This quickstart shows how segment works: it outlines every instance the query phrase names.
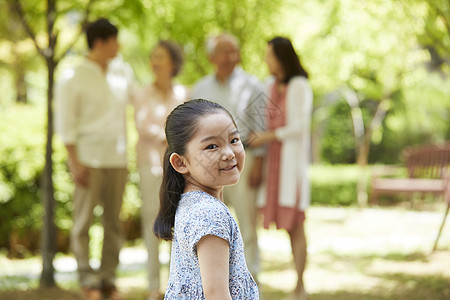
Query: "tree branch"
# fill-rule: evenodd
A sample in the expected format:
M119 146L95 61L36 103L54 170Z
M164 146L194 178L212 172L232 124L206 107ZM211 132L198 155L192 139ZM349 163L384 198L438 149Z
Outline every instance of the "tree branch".
M36 35L33 31L30 26L26 21L25 18L25 14L21 3L20 0L13 0L13 2L9 1L8 0L8 4L11 10L17 14L19 20L23 26L25 30L34 43L36 48L40 55L41 55L45 58L46 58L45 51L39 46L37 42Z
M431 28L430 29L428 25L425 25L425 30L428 36L427 37L431 40L434 45L435 49L436 48L442 49L445 52L447 52L448 47L444 44L440 38L436 36Z
M363 140L364 134L365 132L363 116L358 98L354 90L348 87L340 91L341 94L351 109L351 116L353 125L354 135L357 143L359 147Z
M426 19L427 17L430 18L430 14L434 14L443 18L444 25L448 35L450 35L450 23L449 21L450 15L446 13L445 8L440 8L438 4L436 4L431 1L427 1L428 7L429 7L428 14L423 21L425 24L424 28L427 33L423 35L429 40L429 44L435 48L441 50L446 54L446 58L450 53L447 46L442 42L442 38L438 37L433 31L433 28L430 27L429 23ZM419 18L412 13L410 7L412 5L405 0L400 0L404 8L404 12L416 22Z
M428 5L433 8L435 9L437 15L439 15L442 17L446 27L448 33L450 34L450 26L449 19L450 15L446 15L446 11L445 13L444 9L441 9L438 4L435 4L431 2L428 2Z
M370 130L370 135L375 130L380 127L385 116L387 111L387 107L388 103L387 102L389 98L390 97L383 97L379 102L377 106L376 111L372 119L368 128L368 133Z
M92 3L95 1L93 0L89 0L85 10L83 19L81 22L81 26L79 31L73 40L65 49L62 53L56 60L56 61L60 61L62 59L69 53L80 37L83 33L88 23L88 19L90 15Z

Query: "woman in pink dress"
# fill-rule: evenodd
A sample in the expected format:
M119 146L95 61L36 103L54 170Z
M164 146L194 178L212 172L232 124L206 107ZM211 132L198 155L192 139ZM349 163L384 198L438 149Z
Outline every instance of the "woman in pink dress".
M265 162L266 172L265 187L262 192L263 204L262 211L264 218L264 227L268 228L271 223L275 223L278 228L285 229L289 233L296 272L298 276L297 284L289 299L309 299L303 283L303 274L306 263L306 239L304 230L305 212L310 203L308 170L310 161L310 126L313 96L311 88L307 80L308 75L302 66L298 57L290 41L285 38L277 37L268 42L266 61L269 71L274 78L269 87L268 92L270 100L266 108L267 131L253 134L252 146L257 147L267 143L267 158Z
M165 40L159 42L150 54L150 63L154 76L154 81L146 86L136 90L133 100L135 123L138 134L138 141L136 146L137 156L137 162L140 178L139 186L142 198L141 217L141 224L143 236L148 252L148 261L149 293L148 300L161 299L160 286L159 241L153 233L153 227L159 208L159 191L162 180L162 161L167 144L164 129L165 120L172 110L187 99L188 90L183 86L173 83L174 79L181 69L183 62L182 50L175 42Z

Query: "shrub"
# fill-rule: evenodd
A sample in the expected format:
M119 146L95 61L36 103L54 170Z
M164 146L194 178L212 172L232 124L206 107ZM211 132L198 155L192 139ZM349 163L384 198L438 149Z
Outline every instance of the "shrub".
M45 119L45 107L30 105L13 105L0 112L0 157L0 247L9 247L12 239L16 242L26 243L27 240L37 240L30 247L34 249L40 245L37 236L42 226L43 208L41 204L40 181L45 161L45 140L46 136ZM56 137L53 144L53 179L55 194L55 222L61 237L67 240L68 234L72 225L72 196L74 188L66 163L67 154L61 141ZM125 220L139 218L140 201L136 185L136 172L131 163L130 172L130 181L127 187L121 218ZM58 245L67 251L67 241L63 241Z
M357 183L360 175L358 166L354 165L313 165L310 172L311 184L311 205L348 206L357 204Z
M0 226L0 246L4 246L8 244L11 232L16 232L19 236L32 229L40 228L41 224L42 207L39 205L38 184L43 165L44 158L42 145L44 144L44 127L42 123L42 118L36 116L44 113L44 109L36 108L31 109L27 106L18 105L10 108L6 112L2 112L0 117L2 121L0 124L0 130L2 134L0 137L0 155L1 159L0 170L0 177L2 180L2 185L0 185L0 218L2 222Z
M345 101L340 101L330 108L331 112L326 124L324 134L321 141L321 151L320 155L324 162L334 164L341 164L352 163L356 161L355 142L353 135L352 122L350 115L350 108Z

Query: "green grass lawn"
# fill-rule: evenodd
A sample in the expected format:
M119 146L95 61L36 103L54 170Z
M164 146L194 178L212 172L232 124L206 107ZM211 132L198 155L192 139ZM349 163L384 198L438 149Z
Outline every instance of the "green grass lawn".
M309 245L308 250L308 265L305 274L305 284L313 300L370 300L374 299L411 300L450 300L450 221L448 220L441 237L437 251L430 253L439 226L443 216L444 205L432 211L413 211L400 208L370 208L366 209L348 208L311 207L307 214L306 228ZM57 271L56 280L60 289L38 289L38 282L41 263L39 256L20 260L9 260L3 252L0 256L0 299L79 299L77 287L74 261L71 256L58 255L55 264ZM273 229L267 230L259 229L262 260L262 271L259 278L264 299L284 299L295 284L296 276L292 266L288 235L284 232ZM117 283L125 299L144 299L146 285L145 260L145 251L140 241L136 244L127 246L122 253ZM165 285L168 274L168 244L162 244L160 258L163 263L162 274L162 285Z

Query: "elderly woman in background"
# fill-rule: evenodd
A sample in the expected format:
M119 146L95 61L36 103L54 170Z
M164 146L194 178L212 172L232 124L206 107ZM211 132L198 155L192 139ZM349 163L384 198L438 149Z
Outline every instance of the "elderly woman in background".
M135 91L133 100L135 123L138 134L138 141L136 146L137 156L137 162L140 178L139 186L142 198L141 223L143 236L148 253L148 270L149 286L148 300L161 299L160 288L159 240L153 235L153 225L159 209L159 191L162 179L162 161L166 145L164 126L166 118L174 108L186 100L188 92L184 86L173 83L174 79L180 71L183 63L183 54L181 49L175 42L164 40L158 43L150 54L150 63L154 76L154 81L146 86Z

